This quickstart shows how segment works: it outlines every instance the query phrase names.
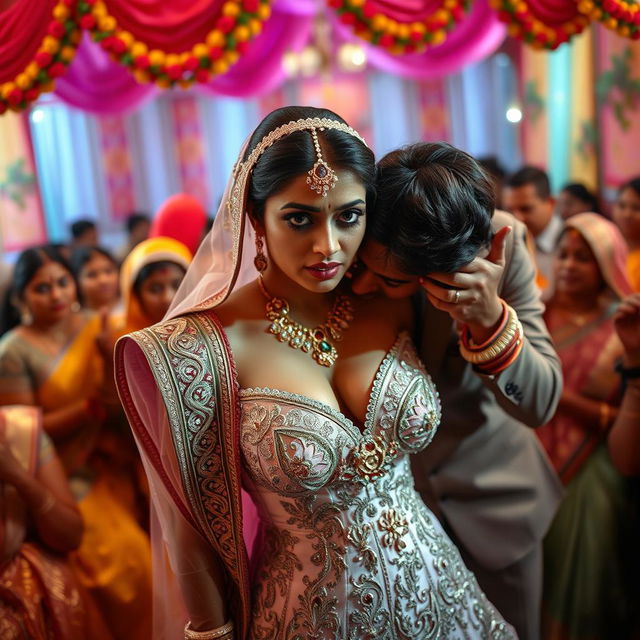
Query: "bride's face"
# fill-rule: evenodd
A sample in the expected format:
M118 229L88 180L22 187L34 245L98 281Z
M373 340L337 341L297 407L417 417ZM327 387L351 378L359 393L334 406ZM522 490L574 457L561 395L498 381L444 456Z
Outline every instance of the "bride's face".
M296 178L282 191L272 196L266 201L263 219L257 228L264 234L268 252L269 266L265 277L272 278L283 275L308 291L318 292L329 291L337 286L354 259L365 232L366 191L364 185L351 172L337 171L338 181L325 197L311 190L306 181L306 172Z

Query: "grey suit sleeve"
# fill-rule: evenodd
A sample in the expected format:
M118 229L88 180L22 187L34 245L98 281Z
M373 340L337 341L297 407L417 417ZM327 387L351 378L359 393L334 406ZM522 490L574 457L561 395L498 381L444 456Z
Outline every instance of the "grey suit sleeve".
M524 329L524 343L522 351L515 362L495 377L479 374L486 386L492 390L498 403L509 415L531 427L537 427L549 421L554 414L562 392L562 376L560 363L543 320L544 306L540 299L540 293L535 282L535 269L526 245L524 227L519 223L514 226L514 235L512 253L506 265L500 295L509 305L515 309Z

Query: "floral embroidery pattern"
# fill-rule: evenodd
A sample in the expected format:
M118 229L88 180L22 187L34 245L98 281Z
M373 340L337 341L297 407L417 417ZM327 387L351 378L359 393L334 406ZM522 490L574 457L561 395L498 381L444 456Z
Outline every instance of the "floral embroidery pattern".
M363 432L338 412L321 403L299 395L267 389L242 390L242 454L269 542L254 555L258 560L250 639L267 638L278 640L431 640L512 639L513 633L478 588L475 579L464 566L458 552L414 489L409 454L423 449L432 439L440 417L439 398L416 356L408 337L403 337L384 360L375 379Z

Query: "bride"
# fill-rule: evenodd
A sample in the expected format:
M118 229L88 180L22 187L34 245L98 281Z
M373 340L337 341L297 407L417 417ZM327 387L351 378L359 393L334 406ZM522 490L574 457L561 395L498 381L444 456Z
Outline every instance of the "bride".
M367 203L376 191L374 157L358 133L331 111L306 107L286 107L270 113L252 134L235 167L214 227L196 256L164 322L121 339L116 350L117 384L150 478L154 513L162 528L155 538L156 569L167 568L165 550L186 611L177 614L167 584L154 573L154 581L166 591L159 606L166 619L154 636L175 639L167 625L180 622L186 639L343 639L512 638L516 636L485 597L441 527L414 490L408 456L429 445L440 419L438 395L411 342L412 311L408 303L351 298L341 283L355 256L365 231Z

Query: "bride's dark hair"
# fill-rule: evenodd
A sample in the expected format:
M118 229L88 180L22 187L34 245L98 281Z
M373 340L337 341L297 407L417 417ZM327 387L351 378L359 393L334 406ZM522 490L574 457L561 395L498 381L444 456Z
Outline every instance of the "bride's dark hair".
M264 206L267 199L287 187L292 180L310 170L317 160L311 130L300 130L282 137L265 150L255 164L250 181L249 197L252 207L252 215L260 219L264 212ZM349 171L362 181L367 191L367 202L370 203L375 194L375 159L372 151L355 136L339 130L327 129L322 131L316 130L324 159L333 170ZM330 110L312 107L291 106L278 109L267 115L254 132L250 140L243 161L247 158L251 152L265 136L275 129L292 121L309 118L327 118L346 124L342 118Z

